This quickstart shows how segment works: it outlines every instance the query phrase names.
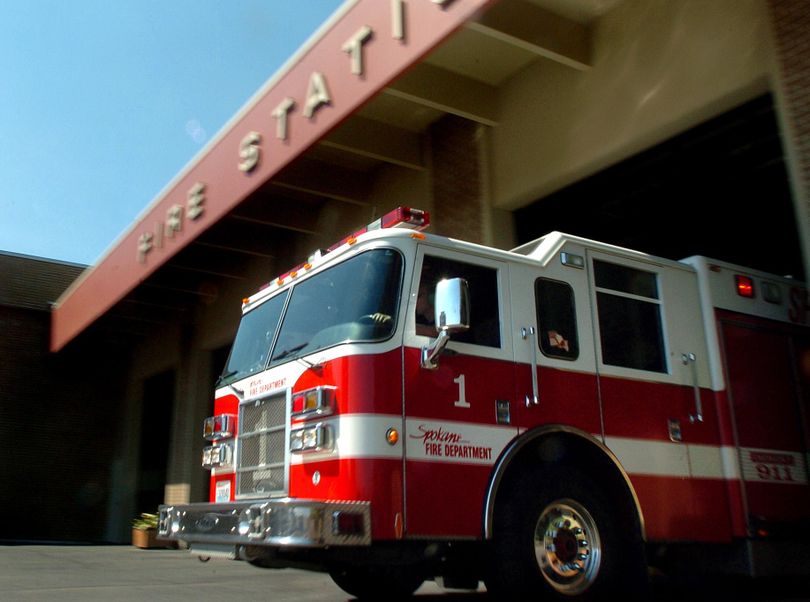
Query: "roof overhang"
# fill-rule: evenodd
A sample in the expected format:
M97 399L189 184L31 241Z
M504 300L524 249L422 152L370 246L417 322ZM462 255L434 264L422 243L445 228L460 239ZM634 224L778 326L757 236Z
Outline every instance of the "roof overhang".
M414 2L370 0L356 0L345 3L257 94L195 159L175 178L96 264L87 270L56 302L52 316L51 351L59 350L246 199L334 129L441 42L497 0L438 0ZM483 119L490 118L473 101L466 111ZM412 94L407 79L391 94ZM331 143L340 147L339 137ZM406 155L401 161L414 161Z
M51 350L58 351L89 326L98 324L113 336L151 337L156 331L191 321L201 305L261 284L256 269L267 269L275 263L296 260L304 245L309 252L335 235L373 219L381 203L375 182L423 181L420 171L430 177L429 147L434 124L449 115L489 127L502 119L499 95L511 78L535 61L552 61L575 72L590 69L590 22L621 0L348 0L159 195L95 265L89 269L58 299L52 317Z

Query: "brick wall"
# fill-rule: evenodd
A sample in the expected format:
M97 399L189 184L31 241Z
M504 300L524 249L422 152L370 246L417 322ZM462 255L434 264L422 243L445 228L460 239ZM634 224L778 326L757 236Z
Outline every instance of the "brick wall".
M802 241L806 272L810 274L810 2L806 0L768 0L776 65L774 86L778 103L784 138L784 143L796 208L798 227Z
M463 239L471 242L482 243L484 238L484 226L482 222L486 211L483 200L478 140L478 125L471 121L448 114L431 127L432 174L433 188L433 211L431 217L431 233Z

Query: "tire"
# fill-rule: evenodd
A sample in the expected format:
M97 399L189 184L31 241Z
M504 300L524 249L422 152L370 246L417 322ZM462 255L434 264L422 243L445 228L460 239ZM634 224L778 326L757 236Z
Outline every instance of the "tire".
M394 566L386 567L348 567L330 570L330 575L336 585L349 594L361 600L397 600L409 598L424 583L424 577L412 567Z
M520 600L605 600L612 596L621 596L622 600L643 598L646 591L646 571L643 543L637 523L631 510L612 500L600 487L598 482L573 467L555 467L532 474L499 494L503 501L497 501L490 561L488 565L487 589L499 599Z

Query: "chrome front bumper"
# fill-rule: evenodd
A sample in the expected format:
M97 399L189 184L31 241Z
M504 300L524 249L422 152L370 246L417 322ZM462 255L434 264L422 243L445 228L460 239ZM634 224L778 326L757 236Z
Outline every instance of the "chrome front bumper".
M240 501L222 504L202 503L161 506L159 512L158 538L191 543L226 545L259 545L313 547L371 545L371 521L370 504L366 502L327 502L286 499Z

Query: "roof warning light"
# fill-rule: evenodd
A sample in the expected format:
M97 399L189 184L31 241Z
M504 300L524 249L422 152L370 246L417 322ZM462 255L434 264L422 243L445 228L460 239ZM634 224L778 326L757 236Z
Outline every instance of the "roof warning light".
M738 295L747 298L754 298L754 286L753 279L747 276L737 275L735 277L736 286Z

